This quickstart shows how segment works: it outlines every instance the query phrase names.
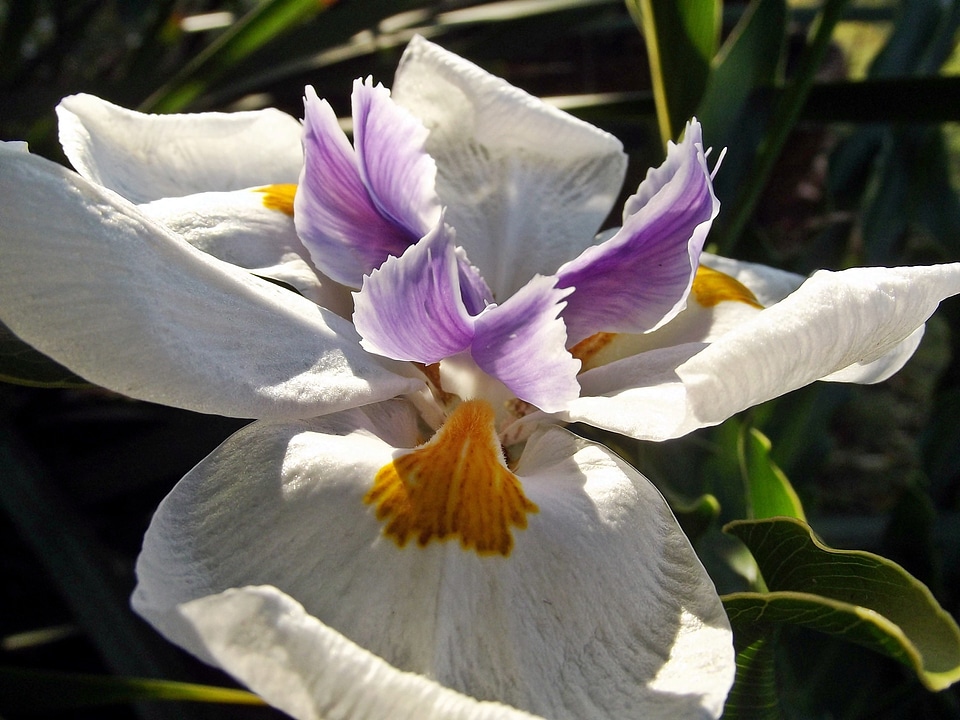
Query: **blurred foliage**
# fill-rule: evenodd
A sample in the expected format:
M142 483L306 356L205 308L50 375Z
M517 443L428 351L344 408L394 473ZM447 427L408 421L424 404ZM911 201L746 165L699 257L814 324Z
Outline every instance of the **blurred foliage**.
M352 79L370 74L388 84L403 47L414 32L425 35L535 94L545 97L621 137L631 159L624 195L629 194L692 112L702 118L708 144L728 150L715 186L724 208L709 241L721 252L807 274L815 268L960 260L960 130L960 77L956 76L960 0L690 2L650 0L538 0L483 2L448 0L264 0L8 0L0 5L0 139L27 139L33 151L60 160L53 107L66 94L89 91L124 106L167 111L227 110L274 106L300 117L306 82L345 113ZM82 385L1 335L0 345L19 365L0 365L0 375L30 375L53 390L0 385L0 489L3 586L0 590L0 665L39 669L56 688L57 672L119 678L111 691L133 703L96 709L97 718L279 717L269 708L142 702L123 678L150 677L232 687L225 677L166 645L128 610L133 563L150 514L175 481L241 423L134 402ZM903 371L878 387L812 386L755 408L746 415L670 443L645 443L576 428L614 447L663 489L722 593L754 593L765 588L755 559L739 541L719 531L722 523L780 513L802 518L833 547L869 550L895 561L928 587L947 613L960 614L960 338L960 303L954 298L932 319L918 353ZM786 622L737 636L745 669L735 690L736 717L960 718L960 694L954 689L931 694L910 669L882 655ZM3 704L0 692L2 717L90 718L78 700L41 715ZM12 671L0 674L0 691L20 683ZM62 685L77 688L89 679L74 677Z

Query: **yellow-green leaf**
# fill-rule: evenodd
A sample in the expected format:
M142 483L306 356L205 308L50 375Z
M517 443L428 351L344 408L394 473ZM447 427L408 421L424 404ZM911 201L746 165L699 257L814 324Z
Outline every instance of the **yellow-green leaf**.
M0 705L10 711L23 711L36 712L144 701L182 701L229 704L265 705L261 698L245 690L163 680L104 676L0 667Z
M706 86L711 61L718 47L722 4L720 0L689 0L679 3L674 0L627 0L627 5L644 38L646 44L662 142L678 138L687 120L694 114Z
M755 428L744 426L741 431L738 443L738 457L747 492L748 511L752 520L782 516L806 520L800 500L787 477L770 457L771 444L768 438Z

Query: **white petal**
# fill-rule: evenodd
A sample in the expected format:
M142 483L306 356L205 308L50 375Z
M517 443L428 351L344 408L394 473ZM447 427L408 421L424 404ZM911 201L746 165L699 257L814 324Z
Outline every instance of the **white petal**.
M67 96L57 108L61 143L68 158L80 174L115 191L136 203L208 191L225 191L276 183L296 183L302 163L300 123L294 118L274 109L232 113L215 113L152 115L125 109L90 95Z
M252 685L267 702L299 720L502 720L537 720L534 716L498 703L480 702L448 689L420 675L400 671L311 616L293 599L272 587L246 587L185 603L167 623L181 643L192 645L193 651L229 672L240 681Z
M217 656L177 619L177 607L236 586L269 584L298 601L309 615L400 669L416 672L477 699L496 700L553 718L717 718L734 675L731 632L715 590L662 498L644 478L608 451L554 428L533 436L517 470L527 496L540 507L525 530L514 530L515 546L510 556L480 557L454 541L396 547L363 499L378 469L393 457L391 445L374 434L410 443L416 431L413 414L397 401L294 424L254 423L236 434L186 477L162 503L145 538L134 602L136 609L178 643L237 674L238 664L249 668L238 676L256 692L303 683L327 696L326 683L343 683L334 693L347 698L377 694L374 670L362 677L347 671L327 679L333 639L320 639L307 653L286 629L263 641L243 639ZM289 663L272 673L251 656L260 653L266 661L290 655ZM202 635L210 616L195 616ZM276 624L275 613L255 626Z
M960 293L960 263L925 267L885 268L858 268L836 273L819 271L788 297L705 346L694 343L673 348L673 359L669 349L641 354L581 374L582 394L607 397L581 397L563 419L579 420L639 438L657 440L678 437L700 427L717 424L737 412L820 379L874 383L891 375L910 357L919 340L919 330L942 299ZM673 406L665 409L660 406L668 397Z
M306 250L297 235L292 215L265 205L266 188L251 188L232 192L212 192L154 201L138 206L145 215L163 224L195 247L219 259L249 270L257 275L285 282L312 301L347 318L353 313L350 291L322 275L313 265Z
M416 389L421 384L393 374L361 349L350 323L295 294L194 249L121 198L46 160L20 152L0 150L0 319L21 338L89 380L132 397L204 412L241 417L304 417L371 402Z
M614 137L564 113L420 37L413 38L402 58L391 96L421 120L431 130L425 147L438 165L437 190L457 237L501 303L535 274L549 275L592 243L595 232L606 217L620 189L627 162L620 143Z

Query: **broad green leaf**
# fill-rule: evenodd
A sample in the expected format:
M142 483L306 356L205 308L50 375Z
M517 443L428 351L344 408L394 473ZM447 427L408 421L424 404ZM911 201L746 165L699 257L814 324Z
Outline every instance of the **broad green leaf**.
M24 342L11 332L4 324L0 323L0 381L9 383L36 387L65 388L90 387L91 384Z
M335 0L267 0L259 3L187 64L168 82L141 104L139 110L157 112L175 112L183 109L205 92L211 83L240 61L280 34L332 4Z
M805 521L805 515L799 498L786 476L770 457L771 445L769 439L758 430L745 425L741 430L738 445L738 455L746 489L749 516L753 519L761 519L781 516L794 518Z
M778 720L781 716L775 677L774 649L775 645L776 625L752 625L742 630L735 625L736 673L735 680L725 704L722 720Z
M10 667L0 667L0 705L9 711L34 712L70 709L142 701L176 701L252 705L265 705L264 700L245 690L163 680L104 676L33 670Z
M770 593L735 593L723 597L724 604L736 632L749 632L750 625L790 623L822 631L865 646L894 658L914 670L921 682L931 690L941 690L960 680L960 629L950 615L941 607L928 588L892 561L868 552L831 549L819 540L806 523L794 519L779 518L753 521L735 521L723 528L745 543L756 559Z
M648 55L661 138L665 145L667 140L678 138L686 122L694 113L705 89L710 69L710 63L718 46L722 5L721 0L690 0L678 3L673 0L627 0L627 6L644 37Z

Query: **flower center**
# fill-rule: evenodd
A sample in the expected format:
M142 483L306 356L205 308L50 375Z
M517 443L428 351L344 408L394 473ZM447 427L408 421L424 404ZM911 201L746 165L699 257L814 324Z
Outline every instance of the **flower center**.
M294 199L297 189L297 184L273 184L254 189L254 191L262 193L264 206L270 209L280 211L292 217L294 213Z
M429 442L396 458L377 472L374 484L364 498L364 502L376 506L376 517L385 523L384 532L402 548L413 537L422 548L435 539L440 541L458 537L462 549L475 551L480 555L509 555L513 546L512 528L523 529L527 527L527 514L538 512L537 506L524 495L520 481L506 466L495 430L493 408L486 400L472 400L461 403Z

